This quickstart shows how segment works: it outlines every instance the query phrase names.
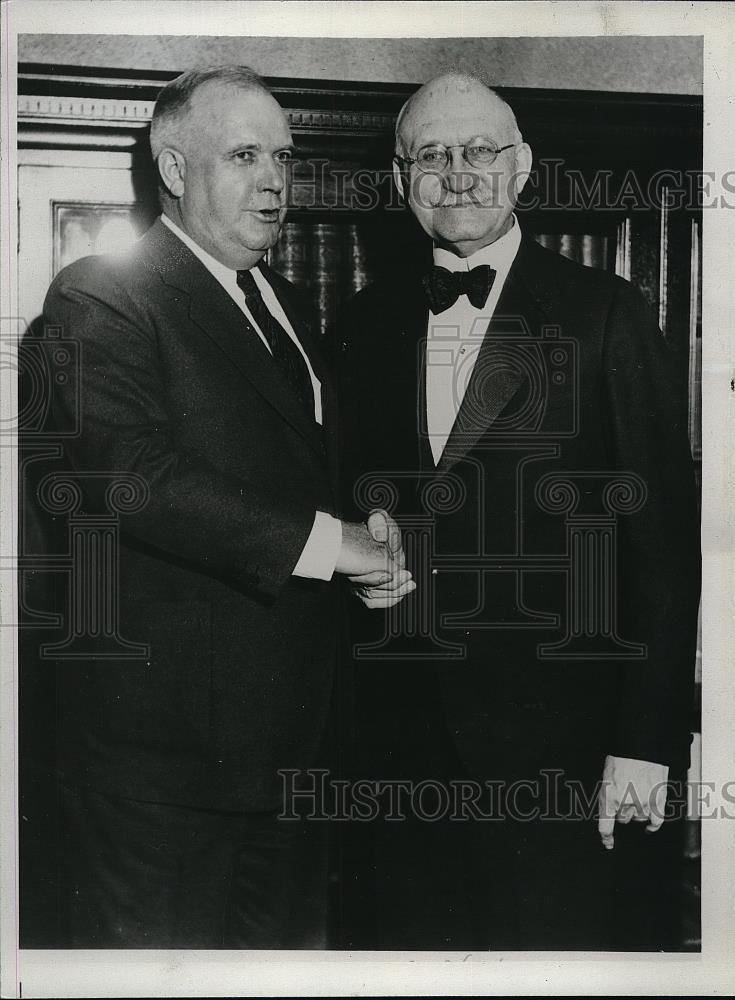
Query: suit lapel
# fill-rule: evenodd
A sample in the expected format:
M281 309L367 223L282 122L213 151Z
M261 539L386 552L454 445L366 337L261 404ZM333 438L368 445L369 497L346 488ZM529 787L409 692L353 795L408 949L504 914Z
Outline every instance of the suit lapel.
M409 375L401 383L399 391L402 397L395 400L395 412L393 424L397 431L402 427L407 415L415 432L415 455L416 469L426 470L428 462L433 472L433 462L428 458L429 444L427 436L426 395L425 391L427 328L429 316L428 302L419 277L409 279L401 291L401 299L395 304L401 337L391 343L392 353L385 360L386 365Z
M320 453L322 448L319 426L305 414L259 336L230 296L196 256L160 220L152 226L149 250L163 281L188 295L188 316L204 333L208 335L244 377L248 379L263 398Z
M528 379L508 338L521 336L538 337L545 318L544 302L535 286L532 243L525 237L509 273L481 345L456 419L437 467L438 475L446 472L467 455L503 412L516 394L526 385Z

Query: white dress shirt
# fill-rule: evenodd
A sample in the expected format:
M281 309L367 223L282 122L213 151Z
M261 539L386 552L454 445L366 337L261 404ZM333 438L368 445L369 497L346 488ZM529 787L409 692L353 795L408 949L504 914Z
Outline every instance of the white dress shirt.
M510 230L496 241L466 258L459 257L448 251L434 246L433 263L450 271L468 271L479 265L488 265L496 271L496 277L485 305L479 310L472 305L466 295L462 294L450 308L437 315L430 311L427 332L426 367L426 391L427 429L434 462L438 464L459 411L482 342L493 315L505 281L520 246L521 232L517 219L513 215L513 224Z
M342 540L341 522L325 512L316 511L311 532L293 571L293 575L317 579L330 580L333 576ZM268 352L272 353L264 334L259 328L246 304L244 293L237 284L237 271L228 268L202 248L164 213L160 219L196 256L230 296L256 332ZM321 384L274 291L256 266L251 272L266 306L296 345L305 360L312 384L315 404L315 420L321 425L323 419L321 393ZM248 331L243 328L243 336L248 336Z

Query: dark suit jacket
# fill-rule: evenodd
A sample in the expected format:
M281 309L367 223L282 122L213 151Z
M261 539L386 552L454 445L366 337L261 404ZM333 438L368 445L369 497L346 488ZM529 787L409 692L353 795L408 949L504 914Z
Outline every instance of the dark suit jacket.
M122 515L117 592L122 638L151 646L148 660L104 660L95 658L59 663L59 753L61 773L69 779L121 795L208 807L259 810L278 804L281 785L276 769L308 767L320 740L331 686L335 635L334 594L332 584L291 576L310 531L315 510L335 510L329 427L333 418L330 385L292 285L263 267L310 358L324 389L325 432L302 412L262 344L227 293L181 241L158 220L131 253L122 258L93 257L76 262L56 276L45 301L44 318L81 344L80 377L54 387L55 420L61 425L71 420L76 399L81 399L81 433L68 444L69 457L84 489L85 512L105 511L104 491L114 473L135 473L147 483L148 501L141 509Z
M395 510L410 519L424 511L409 471L448 491L433 516L433 553L425 568L414 566L420 586L408 602L435 597L430 616L435 635L463 650L456 659L448 649L438 666L438 683L451 731L464 763L487 776L508 777L514 766L532 769L583 758L586 749L684 767L688 754L699 584L698 517L692 465L686 433L685 370L669 349L641 295L628 283L605 272L582 267L524 238L481 348L459 415L438 468L431 462L425 436L424 359L428 306L418 279L376 284L358 294L345 317L340 380L343 479L348 504L354 483L365 472L392 483L398 495ZM573 515L604 514L604 485L617 473L632 473L644 483L645 503L633 513L617 515L617 567L611 602L619 639L645 647L644 659L606 658L539 657L539 646L563 641L567 616L567 577L560 566L569 546L562 487L551 495L555 475L570 480L580 493ZM431 683L431 670L422 673L392 665L391 686L403 675L414 686ZM356 627L355 639L366 638L374 624L366 615ZM359 684L374 681L369 662L358 669ZM448 564L446 555L466 559L466 570ZM494 571L482 574L483 556L496 561ZM544 615L559 616L553 629Z

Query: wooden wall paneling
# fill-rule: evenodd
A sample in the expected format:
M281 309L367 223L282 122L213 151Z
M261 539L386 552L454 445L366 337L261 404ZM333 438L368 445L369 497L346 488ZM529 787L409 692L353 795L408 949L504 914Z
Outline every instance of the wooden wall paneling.
M655 209L644 212L630 212L630 280L640 289L652 308L659 313L660 279L660 256L661 212Z
M631 281L631 231L630 218L626 217L618 223L616 234L616 246L615 273L626 280Z
M660 277L659 283L660 301L659 317L662 330L672 347L680 353L687 354L689 347L690 331L691 265L692 224L694 220L688 211L664 208L661 214Z

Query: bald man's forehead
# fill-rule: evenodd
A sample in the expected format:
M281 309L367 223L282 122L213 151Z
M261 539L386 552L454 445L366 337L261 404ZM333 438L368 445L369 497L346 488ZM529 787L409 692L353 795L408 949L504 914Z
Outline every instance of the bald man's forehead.
M504 141L512 141L515 124L512 113L503 101L477 81L451 76L447 76L433 81L419 90L408 105L400 123L400 135L404 143L412 145L417 141L457 141L461 138L470 138L481 134Z
M486 107L469 112L459 108L451 109L436 106L432 108L426 108L423 113L407 116L401 124L400 135L404 144L413 147L433 142L446 144L459 143L478 136L491 138L501 143L513 140L513 125L507 115L502 115Z
M284 112L272 96L264 91L245 89L232 84L213 81L202 86L192 97L190 113L186 121L187 139L196 138L199 144L204 136L211 142L230 144L266 135L277 145L287 145L292 141L287 119Z
M211 81L202 85L192 96L190 105L192 115L210 121L213 115L244 114L259 118L268 117L275 121L286 121L285 114L276 100L268 93L261 90L242 87L232 83L219 81Z

